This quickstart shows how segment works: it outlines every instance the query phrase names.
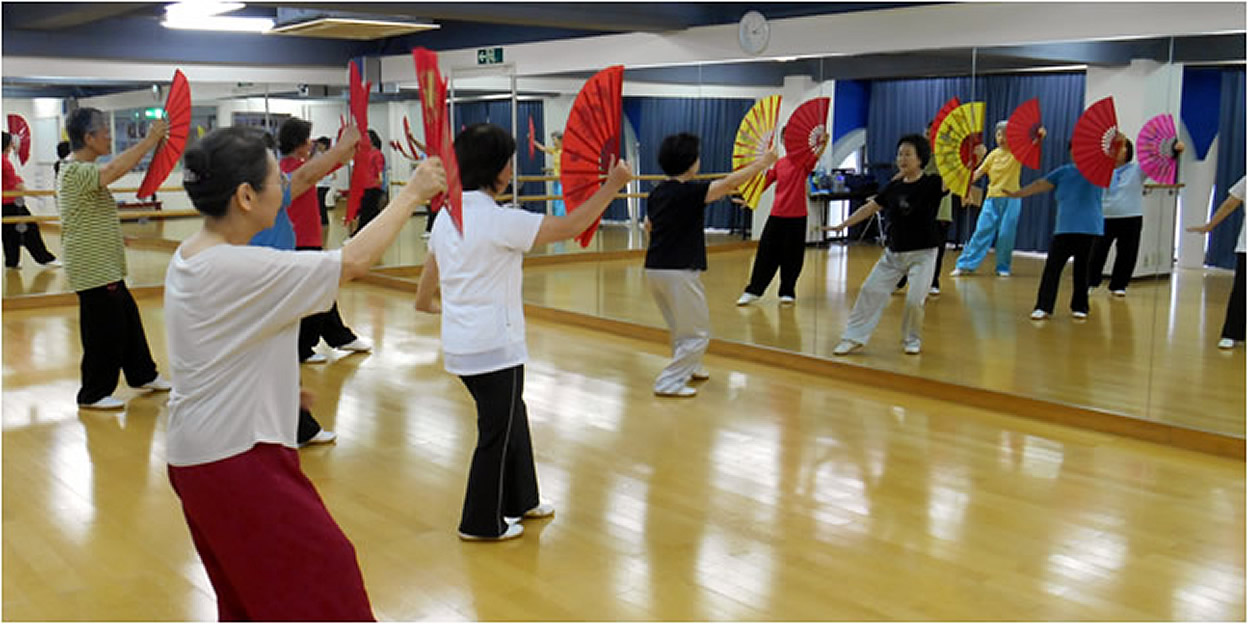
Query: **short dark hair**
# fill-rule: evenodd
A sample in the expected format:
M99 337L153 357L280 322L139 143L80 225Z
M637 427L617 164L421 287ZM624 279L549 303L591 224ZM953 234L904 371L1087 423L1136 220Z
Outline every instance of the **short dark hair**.
M700 148L700 138L696 135L689 133L684 132L667 136L662 142L659 149L658 159L660 167L664 173L670 176L678 176L689 170L699 158Z
M12 138L10 133L6 132L2 132L0 138L2 141L2 147L0 147L0 150L8 150L12 142Z
M316 142L321 145L326 149L330 149L332 145L331 139L326 136L321 136L316 139Z
M920 161L920 168L925 168L930 160L931 154L931 148L927 138L919 134L908 134L901 137L896 144L899 149L902 144L909 144L913 146Z
M244 183L248 183L258 192L262 190L268 174L268 151L264 138L267 134L255 128L232 126L213 130L187 149L183 157L183 186L196 209L207 216L220 217L227 215L231 199L237 188Z
M1127 150L1125 162L1130 163L1134 156L1134 149L1132 141L1128 138L1124 139L1126 150Z
M107 121L102 111L92 107L80 107L71 113L66 123L66 130L72 150L76 151L85 148L85 138L88 133L99 131Z
M463 190L468 191L483 189L493 190L497 179L515 153L516 147L515 140L501 127L487 123L478 123L467 127L457 135L454 141L454 150L458 165Z
M60 141L56 147L56 152L58 159L66 159L72 152L69 141Z
M307 142L311 135L312 123L292 117L283 121L278 131L278 143L280 154L289 155Z
M374 149L382 149L382 141L378 133L374 129L369 129L368 133L370 141Z

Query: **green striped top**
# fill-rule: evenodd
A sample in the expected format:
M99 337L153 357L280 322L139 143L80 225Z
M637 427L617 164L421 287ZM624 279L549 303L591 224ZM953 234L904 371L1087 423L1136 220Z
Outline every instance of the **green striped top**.
M99 166L92 162L70 161L61 167L57 180L57 201L62 223L62 259L71 289L76 292L103 286L124 279L127 272L124 244L115 200L108 189L100 184Z

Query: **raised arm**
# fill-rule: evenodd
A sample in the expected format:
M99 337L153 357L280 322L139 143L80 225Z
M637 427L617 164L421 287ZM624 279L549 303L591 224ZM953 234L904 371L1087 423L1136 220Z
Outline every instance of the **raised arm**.
M772 166L779 158L776 147L773 148L759 157L749 165L711 183L708 188L705 200L707 204L711 203L734 192L738 187L759 173Z
M446 176L440 158L425 159L413 172L410 179L396 198L389 203L383 211L344 245L342 249L342 268L340 282L344 283L364 275L393 242L416 206L426 203L433 197L446 189Z
M561 217L553 216L544 217L533 244L538 245L569 239L586 230L608 207L618 191L624 187L633 177L633 172L625 160L615 162L606 181L593 196L576 209Z
M313 188L320 179L350 159L361 136L357 126L352 124L346 127L337 143L328 150L318 155L307 162L294 171L291 177L291 197L297 197Z
M168 135L168 123L162 119L157 119L150 125L147 135L139 142L124 151L99 168L99 183L101 187L106 187L119 179L139 164L145 154L158 146Z

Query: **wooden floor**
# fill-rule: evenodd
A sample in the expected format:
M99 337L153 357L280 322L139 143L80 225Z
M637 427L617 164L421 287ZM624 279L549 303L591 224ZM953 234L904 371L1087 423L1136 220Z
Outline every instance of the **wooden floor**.
M1133 281L1127 299L1112 298L1103 286L1091 296L1091 318L1079 322L1069 316L1070 268L1065 273L1054 318L1043 322L1029 321L1044 259L1021 256L1014 261L1014 276L942 277L942 296L927 300L922 355L903 355L899 339L904 295L894 295L868 347L842 361L878 369L1086 407L1240 437L1245 435L1245 353L1242 346L1228 352L1216 349L1233 275L1216 270L1179 270L1171 279ZM826 249L808 248L795 306L778 306L775 280L761 301L742 308L734 304L748 280L754 252L749 249L708 254L709 269L703 276L710 307L713 337L831 358L862 284L881 252L873 245L834 245ZM641 261L633 259L526 268L524 297L528 303L659 327L666 326L648 290ZM946 253L945 267L952 267L958 251Z
M717 357L707 360L712 377L693 400L662 400L650 394L651 380L667 359L663 346L530 321L526 390L543 496L559 508L554 520L530 524L523 539L501 544L462 544L454 533L475 432L472 402L460 383L440 369L436 318L414 313L410 296L371 286L350 286L340 296L348 324L377 343L376 352L303 368L304 382L319 394L316 414L341 436L337 445L302 450L303 465L355 546L377 617L387 620L1245 620L1245 474L1242 462L1040 423ZM214 597L164 473L165 398L136 396L123 414L82 413L74 407L79 351L74 307L7 312L3 320L3 537L2 614L5 620L213 620ZM165 371L163 321L158 298L139 302L154 352ZM776 325L778 310L768 305L740 313L753 333ZM893 338L883 330L869 357L885 358ZM723 264L713 255L711 279L735 282ZM801 331L802 343L823 344L827 329ZM933 355L953 346L934 337L926 345ZM1047 330L1058 337L1071 330L1061 320ZM717 307L717 334L728 327ZM1020 324L1016 334L1042 331Z

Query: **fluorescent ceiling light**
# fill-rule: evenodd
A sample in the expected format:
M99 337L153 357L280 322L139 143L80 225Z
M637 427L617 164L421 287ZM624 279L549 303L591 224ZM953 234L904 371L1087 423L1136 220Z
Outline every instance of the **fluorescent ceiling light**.
M239 2L220 2L208 0L191 0L167 5L165 9L167 17L175 19L187 19L214 16L242 9L245 5Z
M173 29L200 30L234 32L251 32L262 33L271 29L275 21L270 18L225 16L221 14L243 9L245 4L236 2L219 2L204 0L193 0L166 5L166 17L161 25Z

